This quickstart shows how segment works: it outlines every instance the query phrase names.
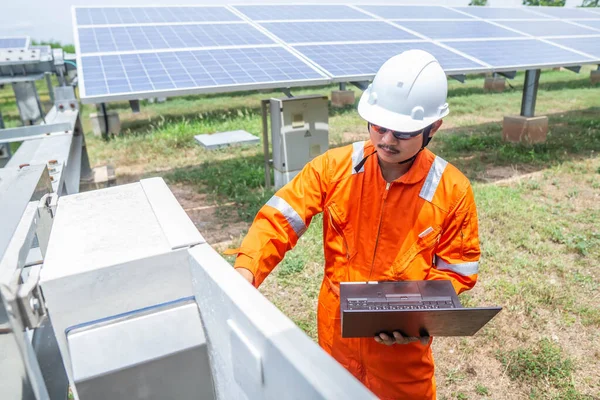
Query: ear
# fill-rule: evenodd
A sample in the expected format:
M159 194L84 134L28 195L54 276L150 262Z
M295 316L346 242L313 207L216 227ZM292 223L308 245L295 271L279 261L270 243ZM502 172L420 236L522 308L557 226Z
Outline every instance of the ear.
M441 126L443 122L441 119L437 121L433 124L433 125L431 130L429 134L429 137L433 137L433 136L438 130Z

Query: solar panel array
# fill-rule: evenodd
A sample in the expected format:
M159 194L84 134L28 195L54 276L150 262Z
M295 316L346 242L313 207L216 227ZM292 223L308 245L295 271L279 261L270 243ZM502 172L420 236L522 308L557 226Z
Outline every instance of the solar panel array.
M81 95L84 102L91 102L196 93L300 86L371 79L384 61L402 51L417 48L433 53L448 75L488 71L497 72L525 69L600 63L600 11L551 7L531 7L507 8L386 5L272 5L73 8Z
M23 36L21 37L0 37L0 49L28 49L30 41L29 37Z

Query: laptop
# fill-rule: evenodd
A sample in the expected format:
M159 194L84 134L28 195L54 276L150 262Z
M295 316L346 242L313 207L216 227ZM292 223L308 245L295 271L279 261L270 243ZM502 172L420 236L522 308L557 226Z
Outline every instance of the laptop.
M503 307L466 308L462 306L450 281L443 280L437 281L351 282L341 282L340 287L340 307L342 330L342 338L372 337L380 333L386 333L391 336L393 331L398 331L404 336L414 337L423 336L472 336L496 315Z

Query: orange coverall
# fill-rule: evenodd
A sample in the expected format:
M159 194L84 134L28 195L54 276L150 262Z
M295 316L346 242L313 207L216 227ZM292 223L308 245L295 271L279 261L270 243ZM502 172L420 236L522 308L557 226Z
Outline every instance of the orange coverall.
M420 152L408 172L392 183L388 183L383 179L376 155L367 158L361 167L360 162L376 150L369 140L330 150L313 160L288 184L282 188L261 208L237 253L235 268L247 268L254 276L254 285L258 287L305 231L314 215L324 211L323 225L325 269L318 302L318 339L321 346L375 394L382 399L435 399L434 363L430 346L415 342L409 344L388 346L378 343L372 338L341 338L339 281L450 280L458 294L473 287L476 281L480 254L477 216L472 189L467 178L453 166L426 149Z

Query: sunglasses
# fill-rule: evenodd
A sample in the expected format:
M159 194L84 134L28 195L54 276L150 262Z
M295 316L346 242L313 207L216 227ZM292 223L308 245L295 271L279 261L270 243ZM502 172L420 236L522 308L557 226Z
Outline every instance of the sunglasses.
M377 133L383 135L389 131L395 138L400 140L405 139L409 139L418 136L424 132L425 129L414 132L402 132L396 131L376 125L370 123L369 126L371 128Z

